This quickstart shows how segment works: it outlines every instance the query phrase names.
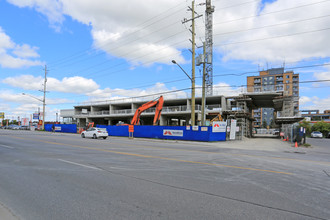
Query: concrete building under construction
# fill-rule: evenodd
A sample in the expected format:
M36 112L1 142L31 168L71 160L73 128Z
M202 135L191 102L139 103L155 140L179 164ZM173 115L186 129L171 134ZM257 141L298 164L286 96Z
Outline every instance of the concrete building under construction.
M279 111L277 116L281 117L288 116L293 116L299 114L299 74L296 74L292 71L284 71L284 68L274 68L263 71L259 71L259 76L247 76L247 92L260 93L275 91L274 92L278 91L283 92L285 99L283 103L284 105L282 111ZM274 113L275 113L273 108L260 108L258 109L254 109L252 113L255 120L253 124L254 128L260 128L266 126L274 125L275 121Z

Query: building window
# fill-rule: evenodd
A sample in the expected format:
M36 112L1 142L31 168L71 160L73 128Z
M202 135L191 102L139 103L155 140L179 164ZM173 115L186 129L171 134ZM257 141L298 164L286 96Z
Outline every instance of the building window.
M291 77L288 75L286 75L287 80L289 78Z
M286 88L288 91L290 89L290 85L287 85Z

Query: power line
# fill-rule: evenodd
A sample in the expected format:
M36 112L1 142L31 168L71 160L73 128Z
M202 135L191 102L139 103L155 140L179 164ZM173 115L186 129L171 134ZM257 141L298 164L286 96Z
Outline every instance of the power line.
M213 24L216 25L217 25L229 23L236 21L249 19L252 18L259 17L271 14L279 13L285 11L293 10L295 9L309 6L323 3L328 2L330 1L328 0L323 0L325 1L316 2L308 4L297 6L280 10L261 14L259 15L255 15L251 16L243 17L236 19L226 21L215 23Z
M140 96L135 96L118 99L113 99L98 101L91 101L88 103L108 103L112 101L118 102L119 101L123 101L127 100L134 99L149 97L154 96L175 93L192 89L190 88L182 88L184 89L179 89L175 90L160 92L146 95ZM321 83L330 82L330 80L311 80L309 81L304 81L287 83L279 84L267 84L267 86L272 85L290 85L296 83L300 84L313 83L319 82ZM222 85L220 86L214 86L214 88L235 88L248 87L252 87L255 85ZM72 103L62 103L65 104L80 104L76 102ZM202 89L202 87L196 87L196 89ZM59 105L57 104L47 104L50 105ZM86 103L88 102L81 102L81 104ZM328 86L325 87L330 87L330 85Z
M227 45L234 44L250 42L255 41L270 39L282 37L295 35L309 33L314 32L316 31L311 31L309 32L305 32L293 34L288 35L278 36L262 39L258 39L246 41L240 42L236 42L224 44L222 45ZM86 69L86 68L83 69L77 72L85 71L89 69L91 69L95 67L95 66L99 66L106 63L111 62L108 60L106 61L105 61L96 65L91 66ZM167 38L163 39L159 41L156 42L159 42L165 40L169 38L177 35L183 33L181 32L179 33L177 33ZM136 60L138 60L143 57L145 57L145 56L141 56L134 59L129 60L129 62ZM115 67L118 66L123 65L127 62L122 62L124 63L115 65ZM104 69L96 72L102 72L108 70L108 68ZM131 52L124 54L123 56L131 54L129 53ZM322 31L320 30L315 30L318 31ZM148 56L151 54L147 54L149 55L145 55ZM312 3L315 4L317 3ZM299 21L294 21L297 22ZM304 6L306 6L305 4ZM301 7L303 7L302 5ZM305 20L307 20L306 18ZM278 25L280 25L279 23ZM245 29L244 31L246 31ZM116 72L118 72L117 70Z
M288 22L275 24L259 27L252 28L248 29L234 31L222 33L214 34L214 36L224 35L236 33L249 31L254 30L266 28L271 27L284 25L288 24L301 22L313 20L318 19L329 17L330 15L326 15L322 16L316 17L300 20L297 20Z
M162 15L184 3L185 2L181 2L181 3L155 16L136 26L137 30L131 33L124 35L125 36L121 39L127 39L132 36L145 29L160 21L166 19L164 18L157 20L154 22L143 27L143 25L158 17L159 17ZM64 63L69 62L67 61L74 59L75 56L79 57L85 55L85 52L92 51L95 49L86 49L81 51L76 54L71 55L65 58L63 58L50 64L53 65L61 63ZM171 16L182 10L184 8L180 8L166 17ZM111 44L113 42L108 42L101 45L98 47L103 47ZM68 59L69 58L71 58L72 56L72 59ZM104 53L103 51L102 55ZM96 56L98 56L97 54ZM67 58L68 60L66 60ZM138 28L139 27L141 28Z
M305 34L317 32L323 31L327 31L330 30L330 26L329 28L326 28L314 30L302 32L292 34L282 35L272 37L256 39L243 41L234 42L222 44L217 44L213 46L223 46L235 44L250 43L250 42L261 41L266 40L279 38L292 36Z
M257 73L260 71L249 71L247 72L238 73L234 73L220 74L214 75L214 77L227 76L241 76L249 74ZM299 66L288 68L289 70L300 69L317 67L326 66L330 66L330 63L325 63L323 64L307 65L303 66ZM174 80L165 82L160 82L166 84L168 83L182 81L187 81L187 79L182 79L178 80ZM302 83L307 82L305 83L314 82L327 82L327 80L318 80L314 81L302 81L298 83ZM241 87L245 85L243 85L237 86L233 85L230 85L226 86L219 86L222 87ZM136 89L140 87L135 87L133 88L127 88L122 90ZM77 96L70 96L73 97L82 97L87 95L79 95ZM141 88L146 87L151 85L146 85L139 88ZM195 77L198 78L202 78L200 77ZM213 87L216 88L216 86ZM155 84L150 84L153 85ZM272 84L267 84L270 85ZM197 86L196 88L198 88Z

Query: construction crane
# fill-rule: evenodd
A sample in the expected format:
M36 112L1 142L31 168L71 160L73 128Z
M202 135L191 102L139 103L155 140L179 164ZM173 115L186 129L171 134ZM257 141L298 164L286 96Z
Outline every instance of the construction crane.
M153 122L153 125L157 125L159 121L161 113L163 106L164 101L163 96L158 97L160 98L148 102L139 107L136 111L131 122L131 125L138 125L140 120L140 115L146 110L152 107L156 106L155 114Z

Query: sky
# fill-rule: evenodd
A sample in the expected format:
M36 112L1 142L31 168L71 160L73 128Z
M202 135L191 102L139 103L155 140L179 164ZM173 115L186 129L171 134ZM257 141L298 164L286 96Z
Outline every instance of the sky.
M71 109L75 106L84 103L150 95L144 98L150 100L162 94L167 94L165 98L190 97L191 81L178 66L170 61L175 60L187 73L191 75L191 22L181 23L185 19L191 19L191 0L123 0L119 1L99 0L0 0L0 112L5 112L5 118L14 119L28 117L42 107L44 75L47 69L46 98L46 121L54 121L57 113L62 109ZM259 70L282 67L300 74L300 109L318 109L322 111L330 108L330 23L330 0L211 0L215 9L213 17L213 94L231 96L246 90L246 76L257 76ZM205 38L205 0L195 0L196 13L203 16L196 19L196 55L202 53L202 45ZM198 89L202 84L202 69L199 65L196 69L196 85ZM196 96L201 96L201 90L197 89Z

